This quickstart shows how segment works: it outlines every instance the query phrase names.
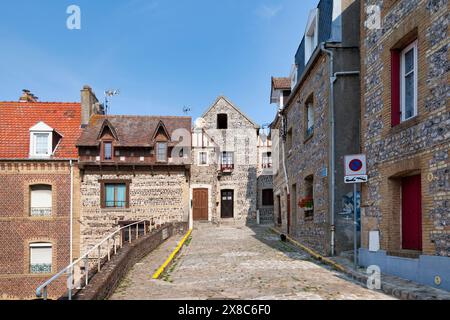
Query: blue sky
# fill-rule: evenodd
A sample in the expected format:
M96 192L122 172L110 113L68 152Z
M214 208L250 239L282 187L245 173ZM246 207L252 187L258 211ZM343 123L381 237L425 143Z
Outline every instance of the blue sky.
M270 123L274 118L276 107L269 104L270 86L270 77L288 75L298 46L304 31L309 10L317 5L317 0L93 0L15 0L1 3L0 15L0 101L16 101L24 88L29 89L43 101L79 101L79 91L85 83L91 85L99 98L103 101L103 91L110 88L120 89L121 95L111 101L111 114L162 115L183 115L183 106L192 108L190 115L195 118L201 115L219 95L225 95L259 124ZM81 30L70 30L66 29L67 7L73 3L81 7Z

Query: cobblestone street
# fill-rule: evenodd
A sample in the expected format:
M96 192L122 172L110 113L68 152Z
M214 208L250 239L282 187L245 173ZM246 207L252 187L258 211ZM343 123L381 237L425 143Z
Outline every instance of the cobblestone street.
M175 262L159 281L150 279L158 264L163 263L180 238L172 238L134 267L124 280L111 298L113 300L153 299L157 300L174 299L250 299L307 299L311 300L332 299L365 300L392 299L390 296L364 288L350 280L345 275L318 264L306 254L290 244L281 242L276 234L263 227L240 227L229 225L216 226L208 224L197 224L194 229L191 239Z

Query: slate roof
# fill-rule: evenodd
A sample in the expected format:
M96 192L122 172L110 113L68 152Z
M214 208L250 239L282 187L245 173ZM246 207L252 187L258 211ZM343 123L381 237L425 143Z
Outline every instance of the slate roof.
M81 132L81 107L80 103L52 102L0 102L0 159L29 159L30 129L38 123L43 122L54 129L58 133L62 136L61 140L52 159L77 159L78 155L76 146L76 142Z
M171 137L176 129L184 129L188 132L190 139L192 117L147 116L95 115L91 119L88 125L83 131L76 144L80 147L98 146L99 142L98 138L103 125L106 119L113 127L117 136L116 146L121 147L150 147L154 145L153 137L161 121L164 125Z

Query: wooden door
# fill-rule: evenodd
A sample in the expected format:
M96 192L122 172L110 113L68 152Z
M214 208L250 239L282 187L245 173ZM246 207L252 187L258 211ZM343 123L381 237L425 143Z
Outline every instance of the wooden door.
M207 221L208 219L208 189L194 189L193 192L193 217L194 221Z
M421 188L421 178L420 174L415 176L407 177L402 179L402 248L406 250L413 250L422 251L422 211Z
M234 191L232 190L223 190L221 193L221 217L224 218L233 218L234 216Z

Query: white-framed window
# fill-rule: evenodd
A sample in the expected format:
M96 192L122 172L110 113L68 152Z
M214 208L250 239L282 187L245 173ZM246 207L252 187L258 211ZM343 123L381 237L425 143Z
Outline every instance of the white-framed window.
M30 273L35 274L48 274L52 273L52 243L30 243L29 253L30 257L29 259L30 263Z
M34 126L30 130L30 157L39 158L47 158L52 156L53 152L53 129L44 123L40 122Z
M313 10L310 13L305 34L305 65L307 65L318 44L318 21L319 9L317 8Z
M273 167L272 156L272 152L266 152L262 154L262 168L271 168Z
M206 151L199 151L198 154L198 165L201 166L207 166L208 164L208 152Z
M417 41L412 43L401 52L401 69L400 74L401 98L400 106L401 104L401 118L402 122L417 116L418 112L417 108L418 86L418 50Z
M30 215L33 217L42 217L51 216L52 212L52 187L49 185L34 185L30 187Z
M298 66L297 64L293 64L291 68L291 72L290 76L291 82L291 90L293 90L297 84Z

